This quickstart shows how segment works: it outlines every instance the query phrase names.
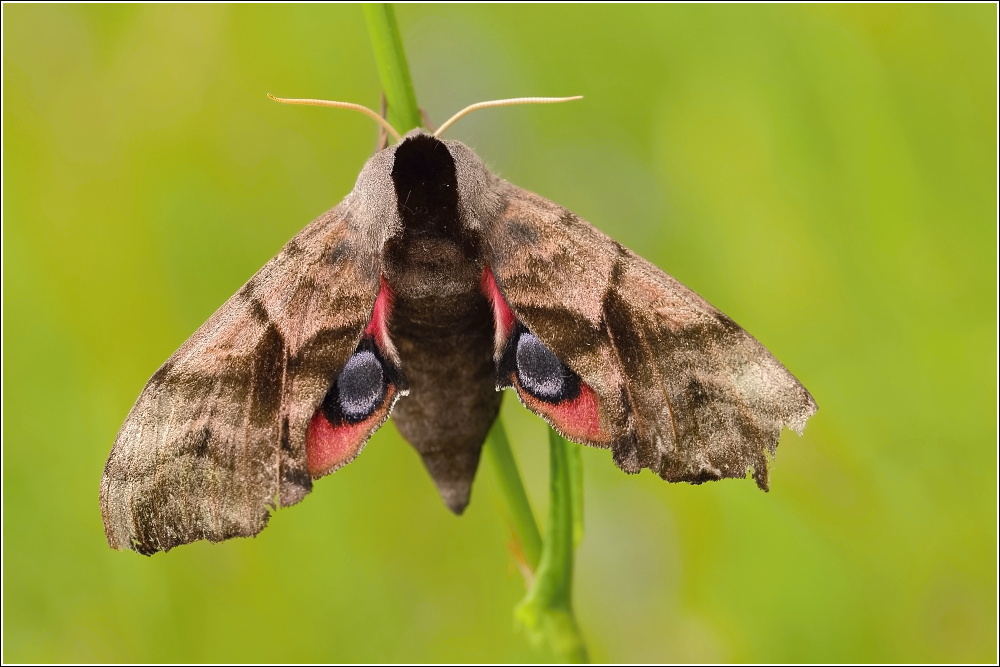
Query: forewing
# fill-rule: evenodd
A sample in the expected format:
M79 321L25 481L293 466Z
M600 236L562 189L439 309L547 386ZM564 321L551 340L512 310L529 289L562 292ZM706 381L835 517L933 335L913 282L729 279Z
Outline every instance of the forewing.
M759 487L767 489L767 452L774 453L783 426L800 431L817 406L808 392L758 341L698 295L567 210L539 196L507 184L503 212L486 226L486 257L502 296L516 319L582 380L583 392L575 400L553 405L537 399L511 379L523 402L572 440L612 449L616 463L629 473L648 467L667 480L697 483L725 477L743 478L751 468ZM513 352L499 340L497 350L501 373ZM586 389L593 390L593 405L586 404ZM589 424L590 410L598 416Z
M149 380L120 430L107 463L101 485L101 505L108 541L113 548L131 548L147 554L199 539L215 541L256 534L266 525L271 507L296 503L312 488L306 454L306 430L331 384L352 354L370 319L379 289L380 262L377 245L360 240L349 199L301 231L179 348Z

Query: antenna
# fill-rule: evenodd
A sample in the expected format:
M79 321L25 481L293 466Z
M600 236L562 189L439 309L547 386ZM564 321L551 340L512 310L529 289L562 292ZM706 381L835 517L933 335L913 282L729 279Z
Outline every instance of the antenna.
M433 136L437 138L448 128L460 119L471 112L483 109L524 104L541 104L556 103L579 100L583 96L561 97L560 98L544 97L534 97L514 98L480 102L466 107L454 115L444 123L435 131Z
M543 104L558 103L579 100L583 96L559 97L531 97L513 98L480 102L468 106L454 115L438 128L433 134L435 138L440 137L444 131L467 114L478 110L506 106L526 104ZM310 99L279 98L269 93L266 95L273 101L288 104L340 108L358 111L375 120L399 142L401 138L400 134L391 126L386 119L374 111L362 105L345 102Z
M362 105L346 102L332 101L313 99L302 99L280 98L268 93L267 96L274 101L286 104L329 107L346 109L358 111L372 118L391 134L397 142L401 139L400 135L392 126L388 121L374 111Z

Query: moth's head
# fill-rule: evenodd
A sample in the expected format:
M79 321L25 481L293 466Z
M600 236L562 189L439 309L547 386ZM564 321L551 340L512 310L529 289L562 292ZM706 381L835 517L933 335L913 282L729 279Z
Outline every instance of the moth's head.
M357 104L323 100L278 98L268 94L271 99L282 103L345 108L361 112L375 120L397 143L375 153L363 167L351 196L367 215L361 217L377 224L379 229L390 234L401 226L397 211L397 186L401 179L411 183L440 183L444 187L456 187L458 205L467 224L473 225L496 214L499 205L498 179L469 147L457 141L440 139L443 132L460 119L474 111L494 107L524 104L553 103L581 99L581 96L561 98L515 98L482 102L468 106L454 115L433 132L421 128L413 129L402 136L385 118L368 108Z
M391 178L398 198L404 197L402 192L411 192L414 185L453 190L457 197L456 205L461 213L464 224L473 229L479 226L481 220L492 219L499 211L501 205L500 194L500 180L486 165L471 148L456 140L441 140L439 136L420 129L409 131L397 144L380 152L366 164L366 170L371 164L376 169L384 168L381 153L392 154Z

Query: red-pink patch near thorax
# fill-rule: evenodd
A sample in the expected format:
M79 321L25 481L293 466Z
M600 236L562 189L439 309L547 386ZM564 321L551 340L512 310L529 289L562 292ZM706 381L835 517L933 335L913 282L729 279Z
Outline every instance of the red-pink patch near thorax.
M600 425L600 415L599 400L594 390L581 380L579 395L573 399L554 404L537 399L521 388L515 376L513 381L518 394L529 409L545 416L570 440L601 446L605 446L611 442L611 435Z
M316 410L307 429L306 444L307 470L314 479L330 473L353 460L373 431L385 420L387 411L393 401L395 390L390 384L385 401L382 406L364 421L354 424L333 425L326 417L321 406Z
M481 289L492 305L495 323L495 349L497 356L501 353L507 340L514 328L515 318L513 313L506 302L489 267L485 265L481 280Z
M394 301L394 295L384 276L380 276L380 287L373 310L372 316L364 332L364 336L372 336L383 353L397 361L398 356L389 336L388 324Z

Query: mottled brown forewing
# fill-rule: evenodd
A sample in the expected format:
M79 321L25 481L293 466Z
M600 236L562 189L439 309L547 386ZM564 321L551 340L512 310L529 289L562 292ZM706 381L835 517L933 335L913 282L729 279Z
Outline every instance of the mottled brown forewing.
M728 477L744 478L750 469L760 488L767 489L767 453L773 454L784 425L800 432L817 407L809 393L758 341L698 295L567 210L526 190L503 184L503 211L487 224L485 255L504 297L517 317L596 392L600 399L601 421L612 435L614 461L628 473L650 468L669 481L701 482Z
M350 197L300 232L176 351L150 379L121 428L105 468L101 486L101 507L108 541L113 548L129 548L148 554L199 539L217 540L257 534L266 525L271 507L297 503L312 487L305 460L305 428L331 382L354 349L368 320L378 291L379 245L358 232L358 204Z

